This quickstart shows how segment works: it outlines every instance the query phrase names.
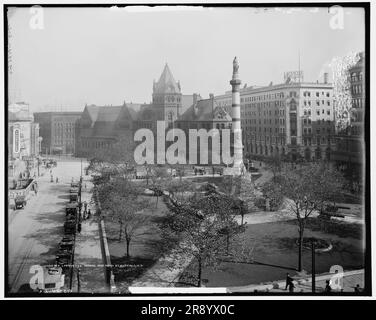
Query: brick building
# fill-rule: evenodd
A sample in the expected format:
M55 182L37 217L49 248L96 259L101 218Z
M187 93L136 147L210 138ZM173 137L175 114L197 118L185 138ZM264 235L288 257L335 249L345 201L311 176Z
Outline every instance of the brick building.
M76 121L81 117L81 112L38 112L34 114L35 122L39 123L40 129L40 134L43 139L41 145L41 154L75 154L75 133Z
M77 122L76 131L76 156L81 157L89 157L94 155L99 150L104 150L117 141L121 137L131 136L133 131L133 121L135 120L136 114L132 108L128 108L124 101L124 104L120 106L100 106L92 105L86 106L80 118Z

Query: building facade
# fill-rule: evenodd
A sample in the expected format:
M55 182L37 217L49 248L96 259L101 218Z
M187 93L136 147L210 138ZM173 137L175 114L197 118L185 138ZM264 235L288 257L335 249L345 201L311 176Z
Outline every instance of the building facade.
M304 159L308 161L316 159L329 159L333 145L334 127L334 111L333 88L327 81L326 74L322 83L293 82L288 79L285 83L260 87L246 87L240 90L241 104L241 112L244 152L247 157L269 157L277 155L293 161ZM216 103L227 110L231 109L231 92L226 92L226 94L215 97Z
M40 125L40 134L42 138L41 149L42 154L75 154L75 138L76 122L81 116L81 112L38 112L34 114L35 121Z
M133 132L133 123L136 113L124 103L122 106L98 106L94 105L86 106L80 118L76 124L76 144L75 155L79 157L88 157L95 156L97 152L105 150L121 138L124 137L128 138L132 136Z
M29 105L24 102L9 105L8 132L8 157L11 159L19 159L37 157L40 151L39 148L39 127L38 123L35 123L33 115L29 111Z
M9 105L8 120L8 177L10 180L14 179L18 179L22 176L29 175L30 171L37 163L37 158L40 152L40 144L39 127L38 123L35 123L33 115L29 111L29 104L22 102Z
M363 181L364 171L365 153L364 120L365 112L369 106L366 101L365 96L365 57L364 52L358 53L358 59L357 63L348 69L348 80L352 106L351 110L350 123L348 127L336 133L335 138L335 149L332 153L332 159L344 172L346 177L357 186L362 185Z

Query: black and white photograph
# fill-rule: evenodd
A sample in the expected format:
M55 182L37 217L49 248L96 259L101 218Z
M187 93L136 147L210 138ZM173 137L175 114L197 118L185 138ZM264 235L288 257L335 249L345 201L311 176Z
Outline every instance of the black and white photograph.
M4 295L9 298L98 297L224 297L321 297L370 297L372 293L370 167L370 3L203 3L160 4L156 3L57 4L19 4L8 2L3 5L4 32L4 110L3 114L4 176ZM140 314L161 314L150 305ZM172 318L178 310L166 310ZM232 309L227 305L225 312L230 316Z

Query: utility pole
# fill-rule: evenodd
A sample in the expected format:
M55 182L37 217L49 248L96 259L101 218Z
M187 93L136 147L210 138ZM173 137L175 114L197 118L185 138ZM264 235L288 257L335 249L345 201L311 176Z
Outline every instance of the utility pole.
M311 243L312 257L312 293L315 293L316 289L315 282L315 241L313 238Z

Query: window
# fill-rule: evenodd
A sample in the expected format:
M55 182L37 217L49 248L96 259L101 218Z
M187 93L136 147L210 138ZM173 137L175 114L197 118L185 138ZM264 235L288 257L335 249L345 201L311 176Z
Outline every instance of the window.
M327 102L327 106L330 106L330 101L328 100Z
M318 109L317 111L317 115L319 116L320 115L320 111Z
M330 110L327 110L327 115L330 115Z
M319 92L316 92L316 97L319 97Z

